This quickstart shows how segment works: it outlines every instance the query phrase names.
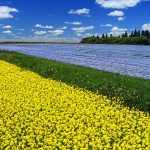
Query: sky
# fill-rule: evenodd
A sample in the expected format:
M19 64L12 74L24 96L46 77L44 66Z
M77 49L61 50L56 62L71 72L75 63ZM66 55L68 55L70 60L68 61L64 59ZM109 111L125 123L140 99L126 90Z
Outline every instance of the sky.
M121 35L124 31L132 32L133 29L144 30L150 30L150 0L0 0L0 41L13 41L48 42L76 42L80 41L84 37L94 35L101 35L104 33L113 34L113 36L117 36Z

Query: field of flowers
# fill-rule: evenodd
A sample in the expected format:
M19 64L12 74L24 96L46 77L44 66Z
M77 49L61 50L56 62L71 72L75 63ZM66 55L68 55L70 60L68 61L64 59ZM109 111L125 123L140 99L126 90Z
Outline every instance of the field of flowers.
M126 150L128 149L135 150L133 149L150 150L150 116L140 111L132 110L115 103L102 96L85 90L80 88L75 88L61 82L50 79L45 79L37 74L18 67L9 63L0 60L0 149L25 149L29 150L34 149L44 150L51 149L80 149L84 150L91 149L99 150L103 149Z

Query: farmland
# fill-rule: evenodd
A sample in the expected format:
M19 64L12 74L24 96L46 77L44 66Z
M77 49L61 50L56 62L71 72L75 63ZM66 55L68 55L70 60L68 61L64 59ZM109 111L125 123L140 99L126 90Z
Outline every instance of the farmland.
M1 91L0 96L0 115L1 113L0 122L0 149L145 149L149 150L150 140L149 142L150 128L150 118L149 114L136 110L130 109L121 105L119 98L117 103L112 102L106 97L80 88L74 87L52 79L46 79L33 72L26 70L4 61L0 61L0 87Z
M9 51L0 51L0 59L9 62L18 66L34 72L39 74L40 75L45 78L49 78L54 80L61 81L72 86L83 88L92 92L101 94L108 97L111 101L116 101L119 97L122 101L123 105L127 106L128 107L136 109L136 108L146 112L150 112L150 80L143 79L139 78L136 78L118 74L92 69L86 67L73 65L46 59L36 57Z

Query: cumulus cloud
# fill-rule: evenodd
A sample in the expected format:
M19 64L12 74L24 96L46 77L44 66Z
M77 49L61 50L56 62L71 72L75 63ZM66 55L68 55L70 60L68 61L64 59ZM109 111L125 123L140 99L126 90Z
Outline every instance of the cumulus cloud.
M66 30L67 28L68 27L64 26L58 29Z
M121 21L125 19L124 14L124 13L125 12L121 11L116 10L116 11L111 12L107 15L109 16L116 17L118 17L118 20Z
M86 32L88 33L79 33L75 35L81 39L86 37L90 37L94 35L96 38L97 36L101 37L102 35L98 33L90 33Z
M108 16L115 16L120 17L124 16L124 12L123 11L119 11L118 10L114 11L108 14Z
M51 26L47 26L49 25L44 26L40 24L36 24L34 27L38 28L49 29L53 29L55 27Z
M34 33L37 35L43 35L47 33L46 31L35 31Z
M150 32L150 23L146 24L145 23L142 27L142 30L149 30Z
M102 7L107 8L111 8L124 9L130 7L134 7L135 6L143 0L119 0L121 1L115 0L96 0L96 3Z
M94 29L94 26L89 26L85 27L81 27L77 28L73 28L71 29L77 33L75 34L79 34L85 32L85 31Z
M57 30L49 31L48 32L55 36L57 36L63 34L65 32L61 29L55 29Z
M0 6L0 18L2 19L9 18L13 18L13 15L10 13L15 12L19 12L16 8L12 8L7 6Z
M118 17L118 20L121 21L125 20L125 17Z
M84 9L80 9L74 10L72 9L67 13L71 14L84 15L89 15L90 14L90 10L86 8L82 8Z
M73 21L75 22L65 22L65 24L69 24L76 25L81 25L83 23L79 22Z
M113 25L111 24L101 24L100 27L113 27Z
M119 36L121 35L126 31L128 30L126 28L122 28L114 27L111 29L111 33L109 34L112 34L114 36Z
M13 27L10 25L5 25L1 28L5 29L9 29Z
M11 34L13 32L9 30L7 30L2 32L5 34Z
M95 36L102 36L98 33L86 33L82 34L80 33L76 35L79 37L90 37L94 35Z

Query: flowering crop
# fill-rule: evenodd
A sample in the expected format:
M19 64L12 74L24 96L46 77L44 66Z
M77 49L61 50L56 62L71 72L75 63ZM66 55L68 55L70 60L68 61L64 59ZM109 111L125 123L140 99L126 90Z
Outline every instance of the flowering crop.
M150 55L149 54L150 48L146 46L140 46L134 45L136 46L126 45L96 45L98 44L92 45L87 44L89 45L83 44L85 45L77 44L10 44L0 44L0 49L8 50L16 52L19 52L30 55L45 58L52 60L56 60L62 62L79 65L86 66L92 68L98 69L99 70L103 70L111 72L118 73L129 76L137 77L141 78L150 79L150 68L149 70L150 63L149 59Z
M83 149L81 150L92 149L98 150L105 149L123 150L132 149L130 150L139 149L150 150L150 116L145 114L142 112L129 109L113 102L112 104L107 98L82 89L78 89L57 81L46 79L34 73L5 62L0 60L0 149L25 149L29 150L36 149L42 150L53 149Z

